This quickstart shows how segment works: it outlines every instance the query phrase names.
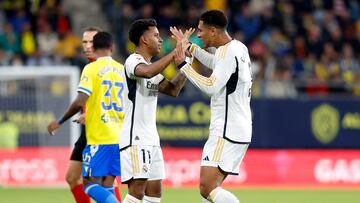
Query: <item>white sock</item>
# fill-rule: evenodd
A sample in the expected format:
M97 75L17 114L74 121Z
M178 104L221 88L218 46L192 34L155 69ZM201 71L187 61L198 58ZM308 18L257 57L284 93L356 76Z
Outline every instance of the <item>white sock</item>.
M221 188L222 187L218 187L216 188L210 192L209 198L212 202L217 203L240 203L240 202L236 196L228 191Z
M141 200L138 199L134 197L129 194L126 194L126 195L123 201L121 202L124 203L141 203Z
M161 199L161 198L156 197L152 197L148 196L145 195L143 199L143 203L160 203Z
M210 201L204 198L202 198L202 203L212 203Z

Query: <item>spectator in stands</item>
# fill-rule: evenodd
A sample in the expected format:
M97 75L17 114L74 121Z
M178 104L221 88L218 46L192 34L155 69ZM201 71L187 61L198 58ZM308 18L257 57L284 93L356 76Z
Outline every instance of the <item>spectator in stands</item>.
M359 60L354 57L354 55L352 47L349 43L345 43L342 50L342 56L340 62L340 69L342 73L342 77L345 82L349 84L352 84L356 79L358 74L359 76L360 72L360 65Z
M21 49L20 34L14 30L12 24L8 23L6 23L4 27L4 32L0 34L0 47L4 52L6 56L5 57L10 59L11 58L16 54L20 54L21 53Z
M11 23L15 32L21 32L24 26L25 25L31 23L30 21L30 17L28 15L25 10L21 9L19 9L15 15L10 19L10 23Z
M235 24L236 28L244 32L246 42L250 41L257 35L260 30L261 26L261 20L259 16L259 15L252 13L248 4L246 3L242 5L240 5L239 11L235 14L234 19Z
M34 54L37 50L35 37L32 31L32 27L31 23L24 23L23 26L21 34L21 44L22 54L23 54L25 59L30 56Z
M60 39L57 44L55 48L55 53L64 59L69 63L72 63L72 59L76 56L77 51L81 46L81 39L77 36L70 30L60 35Z
M52 31L52 30L49 24L47 22L44 26L44 30L38 33L37 38L36 37L38 44L38 48L40 52L40 54L44 56L45 57L52 57L53 54L56 46L58 43L58 37L56 33Z
M55 22L56 30L57 31L59 35L63 35L70 32L72 29L70 16L66 13L65 12L63 7L60 3L57 8L57 14L55 18Z

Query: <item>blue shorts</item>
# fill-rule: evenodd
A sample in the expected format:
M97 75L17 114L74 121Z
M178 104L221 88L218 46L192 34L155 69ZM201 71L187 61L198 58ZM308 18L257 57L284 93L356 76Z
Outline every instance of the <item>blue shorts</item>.
M86 145L85 149L84 149L82 154L83 158L82 169L82 177L99 177L111 175L112 176L120 176L120 159L119 144L107 144L105 145Z

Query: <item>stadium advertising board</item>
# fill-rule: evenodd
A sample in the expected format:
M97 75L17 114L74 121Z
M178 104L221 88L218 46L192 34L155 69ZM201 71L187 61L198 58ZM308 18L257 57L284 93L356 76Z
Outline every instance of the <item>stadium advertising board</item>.
M261 150L251 149L246 155L238 176L229 176L225 183L225 187L272 187L276 186L281 187L339 187L360 188L360 150ZM0 150L0 185L7 186L31 186L38 187L67 186L64 179L69 157L71 149L62 147L49 147L47 148L20 148L16 150ZM197 148L170 148L166 147L163 149L164 155L167 178L164 182L165 186L174 187L197 187L199 180L201 149Z
M315 99L302 100L282 99L253 99L251 104L253 115L253 138L250 147L255 148L360 148L360 115L359 100L353 99L329 99L325 100ZM209 100L205 98L179 99L175 99L161 98L159 102L157 116L158 130L164 145L171 146L203 146L208 134L208 126L210 118L210 113Z

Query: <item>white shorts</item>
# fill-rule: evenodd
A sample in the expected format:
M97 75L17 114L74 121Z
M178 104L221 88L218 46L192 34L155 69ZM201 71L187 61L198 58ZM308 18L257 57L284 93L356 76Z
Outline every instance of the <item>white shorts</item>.
M202 157L201 166L207 166L218 167L222 171L228 174L237 175L239 174L240 165L243 159L248 148L249 144L238 144L230 142L222 137L216 136L210 136L204 146L203 151Z
M163 155L160 146L138 145L134 145L125 149L120 152L121 166L121 177L122 183L126 183L128 181L132 179L139 179L156 180L160 180L165 179L165 169Z

